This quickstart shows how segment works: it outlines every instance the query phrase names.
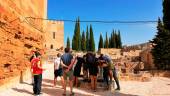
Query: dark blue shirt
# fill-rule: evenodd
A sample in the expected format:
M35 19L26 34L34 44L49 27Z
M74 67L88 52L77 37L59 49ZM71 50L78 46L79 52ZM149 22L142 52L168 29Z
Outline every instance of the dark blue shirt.
M70 53L66 53L62 55L61 58L61 59L65 65L69 66L71 63L71 59L72 61L73 57Z

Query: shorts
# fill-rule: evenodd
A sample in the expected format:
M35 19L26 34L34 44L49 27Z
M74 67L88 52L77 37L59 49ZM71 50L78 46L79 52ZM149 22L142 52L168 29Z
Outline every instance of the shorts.
M88 70L89 67L88 64L85 63L83 66L83 70L86 70L84 71Z
M58 68L60 69L54 71L54 76L56 77L60 76L59 77L63 76L63 72L62 68Z
M75 68L74 71L73 75L74 73L74 76L79 77L80 77L81 68Z
M95 76L97 76L98 71L98 67L96 66L93 66L89 67L89 74Z
M67 72L64 71L63 78L64 76L64 80L67 80L67 77L69 77L69 80L73 80L73 70L71 70Z

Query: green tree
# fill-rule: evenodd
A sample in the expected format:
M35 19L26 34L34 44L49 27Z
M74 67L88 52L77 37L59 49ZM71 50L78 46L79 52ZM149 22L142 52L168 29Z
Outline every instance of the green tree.
M88 27L87 25L86 34L86 51L89 51L89 34Z
M85 32L83 30L82 34L81 38L82 36L81 41L81 49L82 51L86 51L86 41Z
M74 31L74 32L72 40L72 49L75 50L75 47L76 43L75 45L76 41L76 35L75 37L76 33L77 25L77 19L76 21Z
M67 41L67 46L66 44L67 48L70 48L70 40L68 36Z
M80 20L78 16L78 22L77 33L76 37L77 35L78 41L77 40L78 44L78 50L77 48L78 51L81 50L81 40L80 27Z
M98 51L99 49L104 47L103 44L103 38L101 33L100 35L98 47Z
M95 45L93 32L92 25L90 25L90 32L89 45L89 51L93 51L94 53L95 49Z
M112 37L113 39L112 35L113 36L111 32L111 35L109 39L109 48L114 48L112 47L113 45Z
M79 51L80 49L81 51L81 41L80 28L80 21L79 17L76 21L74 32L72 43L72 46L73 50Z
M163 20L164 28L168 30L170 30L170 0L163 0Z
M158 19L158 21L157 30L158 30L156 35L154 39L151 41L154 45L152 51L151 50L153 57L155 66L159 69L165 69L166 62L164 62L168 59L167 56L168 53L167 53L169 49L165 48L168 47L167 44L168 42L166 41L167 39L166 35L168 35L168 32L166 32L162 23L160 19Z
M116 31L113 30L112 35L113 35L112 38L112 48L116 48Z
M120 30L118 30L118 48L122 48L122 42L120 32Z
M75 50L77 48L74 46L78 45L76 43L76 38L77 26L78 22L77 24L77 20L76 18L75 29L74 27L74 32L72 40L72 49Z
M105 48L109 48L109 42L107 34L107 31L106 33L105 44L104 43L105 47L104 45Z
M170 69L170 58L169 60L170 56L170 38L169 40L170 34L170 8L169 4L170 6L170 1L168 0L163 0L163 23L160 18L158 19L157 32L157 33L151 42L152 44L153 42L153 48L151 52L153 56L155 66L159 69Z
M75 50L74 45L74 36L72 39L72 49Z

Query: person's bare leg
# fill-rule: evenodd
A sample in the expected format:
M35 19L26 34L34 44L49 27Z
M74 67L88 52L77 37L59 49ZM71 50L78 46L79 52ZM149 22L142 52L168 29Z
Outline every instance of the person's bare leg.
M56 82L57 78L55 76L54 78L54 82L53 80L54 88L56 86Z
M91 89L94 90L94 80L92 75L90 76L91 78Z
M76 76L74 76L73 79L73 86L77 85L76 84Z
M60 79L61 78L62 89L63 88L64 90L65 84L64 82L65 82L63 77L61 75Z
M98 77L94 76L94 91L96 91L97 85L97 78Z
M83 73L83 77L85 81L87 76L86 73L87 75L87 73L84 69Z
M66 78L66 74L63 75L64 81L64 87L63 85L64 89L64 93L62 94L66 94L66 89L67 83L67 79L64 78Z
M73 80L69 80L70 92L73 93Z
M75 77L76 83L76 87L78 87L78 77Z
M110 82L112 83L113 78L113 74L112 70L109 70L109 72Z

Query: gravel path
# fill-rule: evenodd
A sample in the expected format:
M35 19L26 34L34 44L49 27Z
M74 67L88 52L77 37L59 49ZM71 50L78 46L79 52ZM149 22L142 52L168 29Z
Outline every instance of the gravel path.
M146 82L128 81L121 81L120 83L121 87L121 91L116 91L112 93L108 91L105 91L98 89L97 92L92 92L89 88L90 87L86 86L87 88L74 88L73 91L75 92L75 96L170 96L170 78L160 77L154 77L150 82ZM42 89L43 95L41 96L62 96L63 90L59 85L55 87L52 87L53 73L53 65L47 64L45 66L47 70L44 72L43 77L43 84ZM18 84L14 87L6 90L2 92L1 90L0 92L0 96L33 96L32 91L31 79L21 84ZM69 94L69 88L66 89L68 90L67 94Z

